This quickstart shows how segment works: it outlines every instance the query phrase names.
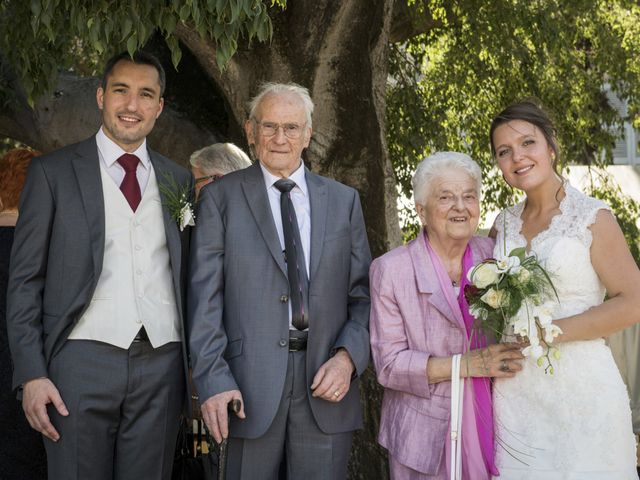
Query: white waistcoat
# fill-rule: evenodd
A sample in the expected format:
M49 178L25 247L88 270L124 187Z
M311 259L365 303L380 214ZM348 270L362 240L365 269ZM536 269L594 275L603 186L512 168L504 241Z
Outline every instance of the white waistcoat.
M156 348L169 342L180 341L180 324L176 304L162 212L161 200L155 173L152 169L142 200L134 214L125 197L101 165L101 172L105 210L105 242L103 266L91 303L72 331L68 338L100 341L127 349L143 324L152 345Z

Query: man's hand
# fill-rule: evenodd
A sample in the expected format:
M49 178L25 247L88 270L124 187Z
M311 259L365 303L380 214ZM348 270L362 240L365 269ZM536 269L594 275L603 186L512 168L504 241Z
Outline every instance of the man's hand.
M335 355L322 365L314 377L311 387L314 397L319 397L325 400L333 402L339 402L348 393L350 386L352 374L355 367L347 350L342 348L337 351Z
M223 439L227 438L229 433L228 422L228 404L234 400L239 400L240 404L240 408L235 414L242 419L246 418L244 410L244 405L242 396L240 390L232 390L217 394L209 398L201 405L201 409L205 423L217 443L221 443Z
M60 436L56 429L53 426L47 413L47 404L52 403L60 415L68 417L69 413L55 385L47 378L39 378L26 382L23 387L23 393L22 406L28 421L32 428L43 434L45 436L55 442L59 440Z

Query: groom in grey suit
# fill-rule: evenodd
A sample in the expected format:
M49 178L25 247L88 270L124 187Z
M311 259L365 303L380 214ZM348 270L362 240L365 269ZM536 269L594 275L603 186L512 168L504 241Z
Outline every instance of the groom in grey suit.
M169 179L189 190L194 186L190 172L147 148L146 137L163 109L164 71L157 58L139 51L132 58L125 52L108 61L96 96L103 123L96 136L31 161L22 198L12 254L8 296L8 331L14 366L14 387L22 389L23 409L32 427L44 434L50 480L170 479L179 416L185 399L186 370L182 310L189 231L181 232L164 203L162 184Z
M308 171L300 157L310 142L313 105L306 89L292 84L266 84L250 104L250 117L244 128L259 163L228 175L202 189L197 213L198 225L192 237L188 298L188 328L194 380L202 403L203 418L217 441L229 436L228 479L276 479L284 457L288 479L345 479L353 431L362 426L358 378L369 362L369 298L368 275L370 255L359 197L356 190ZM226 406L235 399L242 401L242 409L229 419Z

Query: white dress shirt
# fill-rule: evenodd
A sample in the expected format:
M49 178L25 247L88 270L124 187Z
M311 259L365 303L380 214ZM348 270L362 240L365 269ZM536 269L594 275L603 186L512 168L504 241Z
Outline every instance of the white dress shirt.
M307 274L309 277L310 259L310 237L311 232L310 203L305 175L304 163L301 161L300 167L291 174L288 178L296 183L296 187L291 190L291 199L295 210L299 231L304 253ZM268 171L262 164L260 164L263 174L267 191L272 214L282 249L284 253L285 247L280 205L280 198L281 192L273 185L282 177L275 176Z
M125 170L117 161L123 154L127 153L105 134L102 126L96 134L96 140L100 162L119 189L125 175ZM148 182L151 169L152 168L146 144L146 137L140 146L135 151L131 153L140 159L136 172L137 179L140 187L141 195L143 195ZM159 184L163 179L158 179Z

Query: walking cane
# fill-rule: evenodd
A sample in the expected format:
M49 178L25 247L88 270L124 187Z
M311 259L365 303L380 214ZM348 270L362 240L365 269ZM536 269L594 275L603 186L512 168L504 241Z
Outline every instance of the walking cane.
M218 446L218 480L226 480L226 472L227 454L228 438L223 440ZM238 399L233 399L228 405L228 409L229 413L237 414L241 408L241 401Z

